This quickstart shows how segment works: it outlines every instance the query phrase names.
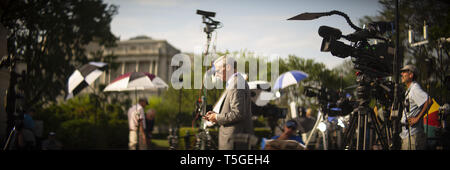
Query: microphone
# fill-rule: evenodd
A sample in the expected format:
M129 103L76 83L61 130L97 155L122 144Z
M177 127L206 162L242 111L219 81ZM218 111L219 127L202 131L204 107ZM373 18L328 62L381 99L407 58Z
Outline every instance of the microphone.
M329 38L338 39L342 36L342 32L338 29L331 27L325 26L321 26L318 31L319 35L324 38Z

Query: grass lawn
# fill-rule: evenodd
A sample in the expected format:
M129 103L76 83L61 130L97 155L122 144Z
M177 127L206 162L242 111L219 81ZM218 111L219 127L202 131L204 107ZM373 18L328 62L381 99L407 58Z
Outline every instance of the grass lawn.
M166 139L153 139L151 140L152 144L152 147L156 150L168 150L169 146L168 140Z

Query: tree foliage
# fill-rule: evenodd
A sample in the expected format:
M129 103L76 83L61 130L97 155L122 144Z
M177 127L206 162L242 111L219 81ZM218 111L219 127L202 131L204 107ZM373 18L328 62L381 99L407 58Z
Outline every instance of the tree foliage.
M63 144L65 149L126 149L128 141L128 123L125 111L121 106L125 103L114 103L110 104L100 102L105 101L105 97L92 94L88 95L85 95L79 95L67 101L58 104L54 103L43 109L38 110L37 114L34 119L39 120L43 120L44 124L44 134L47 134L52 131L57 133L57 137Z
M117 6L104 4L101 0L81 1L26 0L11 0L6 3L1 13L1 23L5 26L8 31L7 41L8 45L8 55L6 59L2 59L1 66L9 66L13 67L17 63L25 63L27 67L27 75L18 81L19 88L22 89L25 96L25 103L29 106L34 105L39 106L44 103L55 101L57 96L63 94L68 78L77 66L87 63L90 59L87 57L85 48L88 43L95 41L101 45L110 46L114 45L116 38L110 31L110 23L114 15L117 14Z
M450 62L449 57L449 43L440 41L439 39L450 37L450 15L449 8L450 4L448 1L438 0L421 1L419 0L409 0L407 1L399 1L399 17L400 41L404 51L404 58L403 65L410 64L416 65L419 70L419 81L428 93L440 102L444 103L449 101L449 91L448 84L445 80L450 70L449 66ZM379 0L382 8L378 16L366 16L359 21L362 23L367 23L375 21L395 21L395 0ZM415 36L414 42L423 41L423 26L425 21L428 26L428 34L427 38L429 43L420 46L410 47L408 40L408 30L411 26Z

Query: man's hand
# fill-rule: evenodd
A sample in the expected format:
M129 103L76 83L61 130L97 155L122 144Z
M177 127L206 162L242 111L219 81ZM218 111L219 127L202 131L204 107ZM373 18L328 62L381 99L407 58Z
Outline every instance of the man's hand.
M417 123L420 119L420 117L411 117L413 118L409 118L408 121L409 125L412 126Z
M408 120L408 124L409 122L410 126L412 126L420 120L420 118L424 116L424 115L428 110L432 103L432 102L431 98L428 98L426 102L424 104L419 114L415 117L409 118Z
M207 112L207 113L203 118L211 122L216 123L217 121L216 116L217 112L216 114L214 111L211 111Z

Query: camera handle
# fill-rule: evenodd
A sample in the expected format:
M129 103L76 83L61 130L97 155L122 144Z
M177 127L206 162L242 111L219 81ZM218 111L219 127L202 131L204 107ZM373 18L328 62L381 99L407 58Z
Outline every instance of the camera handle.
M348 16L348 15L340 11L334 10L333 10L329 12L315 13L303 13L288 19L289 20L311 20L319 18L324 16L339 15L345 18L347 22L353 29L357 31L361 31L363 29L359 27L353 24L353 23Z
M359 27L354 24L353 23L350 19L348 15L340 11L334 10L331 11L327 13L328 15L328 16L336 14L337 15L339 15L345 18L347 22L353 29L357 31L361 31L363 29Z

